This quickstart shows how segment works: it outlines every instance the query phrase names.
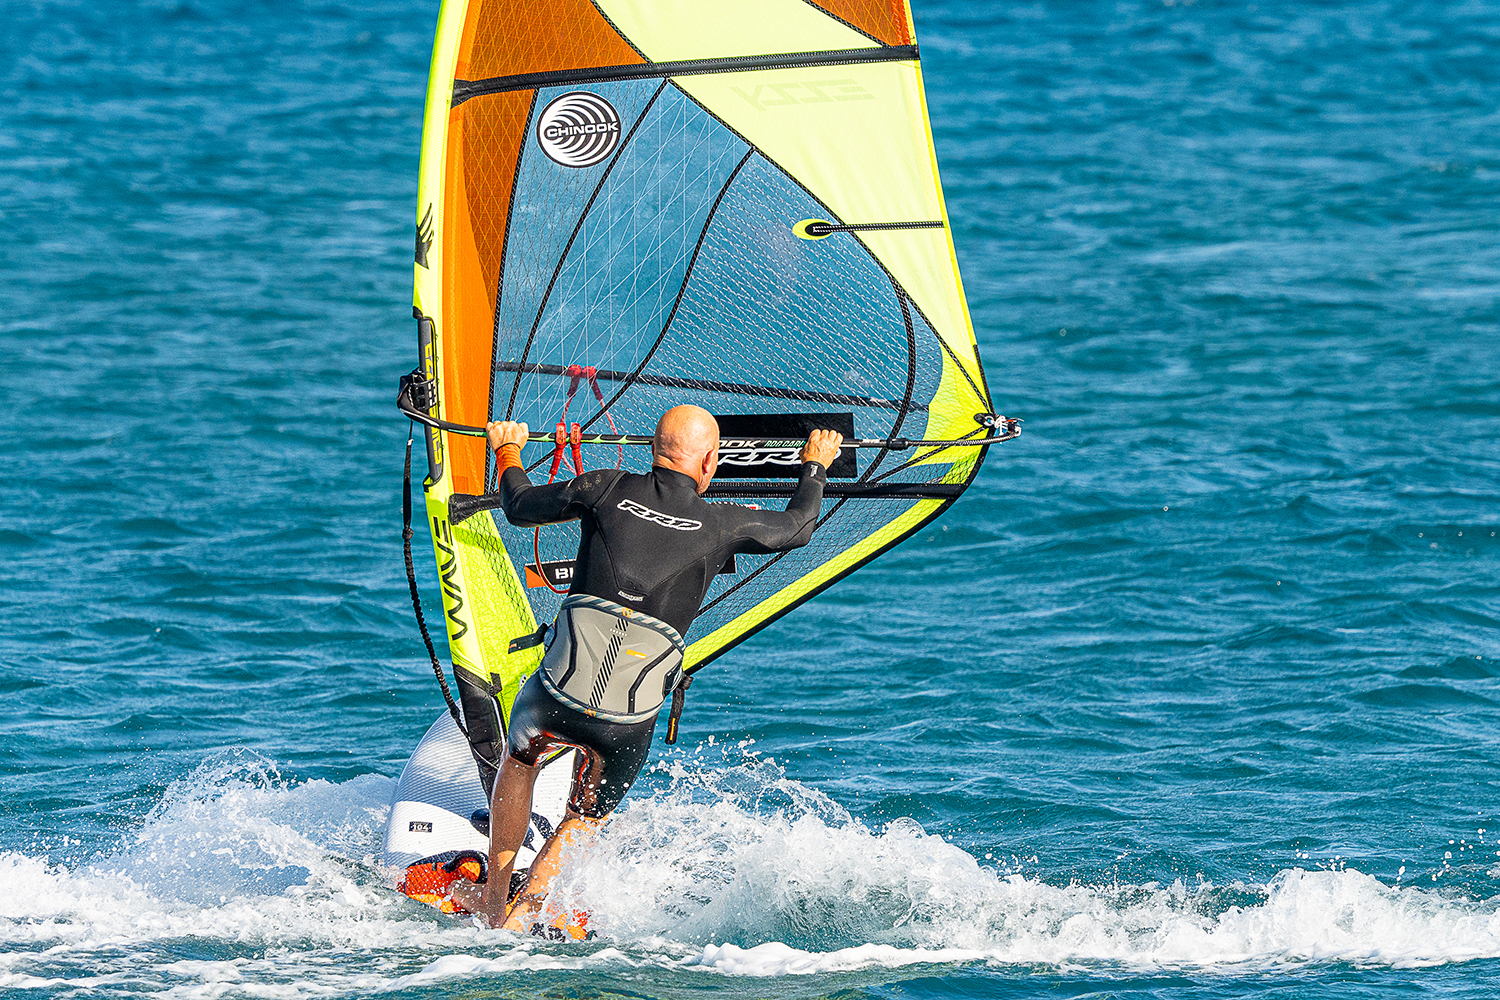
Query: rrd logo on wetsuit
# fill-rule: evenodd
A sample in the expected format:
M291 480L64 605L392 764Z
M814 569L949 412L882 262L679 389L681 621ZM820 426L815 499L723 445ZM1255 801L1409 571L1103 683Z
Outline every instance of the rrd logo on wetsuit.
M702 526L702 521L674 517L651 509L628 499L623 499L616 505L617 509L623 510L637 517L662 526L683 531L692 531L699 530Z

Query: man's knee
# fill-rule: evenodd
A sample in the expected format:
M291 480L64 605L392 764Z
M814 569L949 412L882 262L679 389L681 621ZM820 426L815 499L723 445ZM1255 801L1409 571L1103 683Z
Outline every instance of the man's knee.
M540 763L529 762L513 754L507 754L502 763L502 771L509 769L515 770L520 769L533 774L539 772L541 767Z
M511 798L525 797L529 807L531 793L540 770L540 766L532 765L508 756L502 763L501 771L495 783L492 797L493 803L499 803Z

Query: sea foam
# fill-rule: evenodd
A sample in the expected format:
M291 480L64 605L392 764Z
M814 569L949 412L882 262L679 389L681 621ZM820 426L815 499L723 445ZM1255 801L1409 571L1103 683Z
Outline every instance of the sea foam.
M212 762L170 788L156 809L117 848L71 868L37 855L0 853L0 988L94 989L152 981L174 996L341 994L415 989L446 981L584 975L647 977L659 988L722 977L859 977L939 965L1086 967L1106 976L1148 969L1195 970L1229 976L1324 963L1403 968L1500 957L1500 901L1458 897L1431 888L1393 887L1356 870L1290 869L1264 884L1053 884L1039 861L1026 871L992 867L907 819L872 829L771 762L749 755L710 766L685 753L658 767L655 794L634 798L556 884L554 903L590 908L598 938L581 944L537 941L443 916L394 892L396 875L375 863L392 780L371 774L343 782L283 782L269 763L245 756Z

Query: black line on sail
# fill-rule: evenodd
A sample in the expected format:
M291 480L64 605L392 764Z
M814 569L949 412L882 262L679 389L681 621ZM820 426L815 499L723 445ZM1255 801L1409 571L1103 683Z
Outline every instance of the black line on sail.
M982 453L963 482L955 483L887 483L883 481L915 463L915 459L867 482L877 463L872 463L858 484L827 484L825 494L841 497L813 529L821 529L850 498L886 499L911 498L913 502L930 499L943 500L931 512L906 531L796 600L786 605L710 653L684 672L692 674L845 578L855 571L909 538L943 513L965 492L977 474L983 459ZM910 352L908 399L914 390L915 362L915 332L909 309L918 307L887 271L901 303L907 327ZM699 617L722 602L788 553L778 553L698 611ZM738 484L739 496L751 497L789 495L796 485L788 483L746 487ZM724 484L724 496L733 496L730 484ZM903 409L897 424L898 429L908 410ZM982 427L962 437L966 438L982 431ZM936 337L936 329L923 317ZM712 485L707 493L711 496L715 492Z
M822 213L837 219L837 213L797 177L759 148L749 139L711 109L701 103L691 94L677 86L676 88L685 98L760 155L765 162L776 169L783 177L800 190L819 208ZM893 274L863 241L859 240L860 246L871 261L893 286L899 299L910 303L941 343L941 337L936 336L936 328L926 317ZM908 396L904 403L905 407L911 408L910 396L912 390L908 390ZM928 408L926 404L919 404L916 408L924 410ZM913 342L909 337L909 346Z
M832 519L849 497L893 498L909 496L915 499L955 498L964 491L961 485L954 493L942 488L952 484L894 484L890 487L874 486L870 478L891 449L883 446L855 484L827 484L823 494L840 498L818 524L818 529ZM897 303L901 309L907 337L908 369L905 398L888 437L897 437L910 410L911 397L914 391L916 371L916 345L915 332L907 297L894 278L890 278ZM789 553L780 551L699 611L700 615L721 602L764 572ZM760 495L770 496L789 495L796 489L792 483L773 492L762 494L743 492L739 495L753 496ZM734 495L732 486L725 486L726 495ZM940 487L935 493L931 490L934 485ZM892 489L892 487L910 487L910 489ZM837 485L844 489L833 489Z
M926 459L946 449L942 447L929 447L924 451L922 447L918 446L917 453L910 459L898 466L894 467L872 481L876 483L884 483L892 476L920 464ZM957 440L966 440L982 433L986 429L982 426L961 436ZM981 451L980 463L976 463L975 470L982 461L984 452ZM949 461L949 465L955 464Z
M922 319L935 338L952 359L981 399L985 401L986 406L994 408L988 391L975 383L973 378L944 340L920 306L904 288L899 281L867 244L855 236L868 256L894 286L899 296L905 299ZM690 101L761 155L764 160L773 166L791 183L801 190L825 214L838 219L838 214L796 176L762 150L711 109L707 107L681 88L675 88ZM976 352L975 363L982 377L982 366ZM859 231L851 227L848 231ZM840 221L838 225L846 225Z
M977 471L977 464L970 476L965 482L957 484L930 484L940 486L957 487L957 492L947 496L947 490L942 490L943 496L930 498L946 500L930 516L923 519L908 532L904 533L898 538L871 555L867 558L861 560L844 572L837 575L834 579L810 592L806 597L787 606L769 617L763 622L739 636L719 650L699 663L697 666L705 665L716 657L762 629L788 612L793 608L824 589L844 576L863 565L910 535L937 516L960 495L972 480ZM753 153L760 153L764 160L775 167L784 177L798 188L803 191L810 201L819 207L825 214L837 219L838 215L818 196L805 185L802 181L773 159L760 150L747 138L721 117L705 106L690 94L677 87L688 99L730 132L747 144ZM885 276L895 290L899 301L909 304L910 308L916 309L937 340L947 350L947 346L942 340L941 336L937 335L936 329L921 311L920 308L905 290L901 284L885 265L861 239L860 241L861 246L869 257ZM782 553L774 556L764 564L751 573L744 579L738 582L709 604L700 609L699 614L700 616L723 601L732 593L738 590L751 580L757 577L776 562L780 560L786 553ZM827 522L844 504L845 499L839 499L827 515L819 520L819 526ZM909 355L909 374L914 372L915 350L910 350ZM909 346L914 344L915 332L913 328L910 332L908 342ZM607 404L594 418L589 421L590 424L607 409ZM619 393L608 401L610 405L618 398ZM652 346L653 353L660 342L658 339L658 345ZM832 490L825 490L830 495L834 495ZM929 484L912 484L916 486L929 485ZM925 499L925 497L915 497L914 499ZM982 396L988 395L982 392L978 393ZM674 316L677 306L674 304ZM908 392L914 392L914 386ZM682 288L686 288L686 280ZM718 204L716 200L715 210ZM665 328L662 335L665 336ZM963 366L959 364L961 371ZM968 377L966 371L964 376ZM705 234L707 230L705 226ZM697 669L696 665L693 669Z
M908 365L907 380L903 402L888 436L893 439L899 435L905 420L911 409L911 401L915 386L917 349L914 326L908 300L897 285L893 282L893 288L897 301L901 308L904 327L907 335ZM859 480L862 483L869 481L878 467L890 452L889 447L882 447Z
M586 430L607 413L609 409L637 380L669 332L691 279L705 239L723 199L745 165L757 151L752 145L725 181L706 217L668 316L656 340L639 363L623 381L619 389L607 400L601 403L598 411L583 424L581 429Z
M801 180L735 128L727 121L679 86L677 90L689 101L756 152L788 181L804 193L810 201L816 205L822 214L832 217L840 227L844 225L837 213ZM910 298L893 274L861 239L859 243L871 260L894 286L900 295ZM937 328L928 321L928 325L935 333Z
M531 133L531 124L536 111L538 93L532 92L512 180L496 287L494 321L492 328L492 361L486 415L493 415L495 391L498 381L496 375L499 370L501 301L505 284L506 261L510 251L511 230L522 167L525 161L528 144L526 140ZM498 489L498 474L495 470L495 456L486 446L486 489ZM496 478L491 479L492 472Z
M600 178L582 211L558 260L546 290L538 306L537 312L518 364L523 365L533 344L548 301L571 249L593 206L614 168L621 160L625 151L666 86L665 80L657 89L646 104L637 120L623 140ZM505 420L511 418L522 375L518 372L511 391L505 414Z
M902 293L937 341L943 350L951 359L980 398L985 404L987 408L993 409L993 403L990 395L983 383L983 368L976 349L974 360L981 380L978 384L962 362L938 331L937 326L914 299L902 289ZM895 278L886 270L887 275L894 282ZM878 265L879 260L875 258ZM901 289L898 282L897 287ZM871 256L875 257L872 251Z
M791 552L784 551L773 554L768 560L727 589L713 601L699 609L698 617L700 617L760 576ZM833 505L815 524L813 534L827 524L847 501L849 495L829 494L825 485L825 495L839 495L839 499ZM839 554L848 549L847 545Z
M877 47L675 61L535 72L471 81L454 79L450 107L455 107L473 98L511 91L571 85L706 74L919 60L919 51L917 45Z
M974 379L952 349L942 337L937 333L936 328L924 315L924 319L945 352L959 369L978 397L985 403L987 407L992 405L988 393L977 384Z
M909 538L947 510L958 499L957 494L936 506L934 510L909 529L846 569L839 572L828 580L810 590L798 600L778 610L685 670L689 674L694 673L777 621L805 602L819 595L845 578L855 571ZM952 484L966 489L968 483Z
M928 482L874 482L826 483L823 490L825 498L880 500L924 500L957 498L966 488L966 483ZM789 498L795 494L799 484L792 481L715 481L702 495L708 498ZM502 497L497 491L481 495L455 493L450 495L448 506L450 523L460 523L478 513L502 509ZM534 571L537 564L527 563Z

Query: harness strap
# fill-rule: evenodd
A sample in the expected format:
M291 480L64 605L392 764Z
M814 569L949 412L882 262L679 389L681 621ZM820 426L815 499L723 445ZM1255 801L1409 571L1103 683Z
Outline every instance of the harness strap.
M673 690L672 705L670 712L667 732L664 742L668 745L676 744L677 739L679 722L684 706L686 692L692 682L691 674L683 673Z
M472 744L458 707L452 695L425 621L416 580L411 544L414 534L411 524L412 506L411 483L411 459L414 425L410 429L406 445L403 484L403 543L405 563L410 593L417 622L445 701L457 727Z
M604 404L604 395L599 384L597 367L570 364L562 371L570 380L563 412L564 417L582 381L587 380L593 395L600 404ZM611 413L606 410L602 410L613 434L619 434ZM623 464L623 444L618 444L617 449L617 468ZM577 472L582 474L582 464L579 460Z
M566 441L565 423L559 422L556 426L554 434L554 448L548 482L550 483L555 480L563 460Z
M557 422L554 434L554 447L548 483L554 482L561 466L568 441L568 436L563 422ZM540 549L540 525L534 531L534 552L536 573L548 590L559 594L566 593L566 590L555 587L547 577L542 564ZM575 474L582 474L581 448L581 432L579 425L574 423L572 433Z
M508 647L508 652L513 654L520 651L540 645L544 642L548 631L552 626L543 622L535 632L512 639Z

